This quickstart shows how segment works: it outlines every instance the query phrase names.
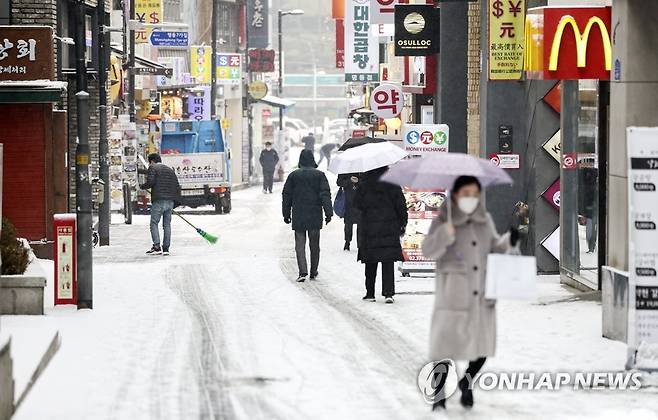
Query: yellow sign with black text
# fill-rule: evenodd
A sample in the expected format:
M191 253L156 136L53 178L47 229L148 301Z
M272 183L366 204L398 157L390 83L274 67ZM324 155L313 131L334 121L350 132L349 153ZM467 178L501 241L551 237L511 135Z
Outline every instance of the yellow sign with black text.
M522 77L524 66L524 58L525 14L526 10L525 0L489 0L489 80L518 80Z

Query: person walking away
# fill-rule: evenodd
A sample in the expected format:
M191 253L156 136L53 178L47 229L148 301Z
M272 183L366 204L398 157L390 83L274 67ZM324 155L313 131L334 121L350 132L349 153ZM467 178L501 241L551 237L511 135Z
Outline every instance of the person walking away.
M320 165L323 161L325 158L327 161L327 167L329 166L331 159L331 155L334 149L336 149L339 145L335 143L328 143L323 145L320 149L320 160L318 161L318 165Z
M437 361L445 359L470 361L464 376L458 383L461 394L460 403L467 408L473 407L472 380L485 363L486 358L494 355L496 343L496 319L495 300L489 300L484 297L487 257L491 253L505 253L515 246L519 236L515 228L502 237L498 234L491 217L481 201L481 185L476 177L462 176L455 180L450 197L451 207L444 203L438 218L434 220L422 245L422 250L425 257L436 260L435 300L430 333L430 359ZM445 409L445 400L440 392L433 407L434 411ZM452 214L452 224L447 214L449 208Z
M307 150L312 151L310 152L314 153L316 140L313 133L311 132L310 131L308 135L303 137L301 141L304 145L304 149Z
M306 257L306 240L308 236L311 257L310 280L316 280L318 273L320 250L320 231L322 227L323 210L326 224L330 223L333 213L329 183L324 173L316 169L317 165L312 152L308 150L302 150L299 161L299 167L289 175L283 188L282 201L282 211L285 224L292 224L292 228L295 233L295 247L299 273L298 282L304 282L309 274Z
M343 189L345 196L344 234L344 238L345 244L343 250L350 251L352 239L353 239L353 229L355 224L358 224L359 216L359 210L355 208L354 203L355 196L357 192L359 179L359 174L340 174L337 179L337 185Z
M273 189L274 175L279 159L278 153L272 148L272 142L265 142L265 148L261 152L259 160L263 170L263 193L270 193L271 195Z
M173 169L163 164L160 154L154 153L148 156L149 167L147 173L147 181L139 187L144 190L151 190L151 202L150 229L153 246L146 254L151 255L169 255L171 239L171 217L175 206L174 202L179 200L180 194L180 185L177 177ZM162 244L160 243L159 224L162 219L164 237Z
M362 300L375 302L375 287L378 263L382 265L382 293L386 303L394 303L395 288L394 281L394 262L403 260L400 237L404 235L408 219L406 201L401 188L391 184L380 182L379 178L385 173L387 168L383 167L365 173L361 179L355 196L354 205L360 212L361 216L357 232L358 260L365 264L365 278L366 294Z

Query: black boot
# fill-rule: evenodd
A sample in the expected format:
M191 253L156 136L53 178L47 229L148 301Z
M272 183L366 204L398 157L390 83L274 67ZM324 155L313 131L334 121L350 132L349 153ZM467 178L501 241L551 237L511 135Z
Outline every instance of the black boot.
M472 389L469 388L469 382L467 378L463 377L459 382L459 388L461 392L460 402L463 407L468 408L472 408L474 404L473 394Z
M346 240L344 247L344 251L350 251L350 242L347 242Z

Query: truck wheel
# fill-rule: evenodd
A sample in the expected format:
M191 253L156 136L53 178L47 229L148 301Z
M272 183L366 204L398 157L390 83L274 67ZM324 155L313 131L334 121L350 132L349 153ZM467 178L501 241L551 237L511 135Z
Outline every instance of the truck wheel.
M221 203L221 199L218 197L214 205L216 214L222 214L223 212L222 206Z
M222 198L220 198L220 203L222 210L224 214L229 214L231 211L231 201L230 196L226 196Z

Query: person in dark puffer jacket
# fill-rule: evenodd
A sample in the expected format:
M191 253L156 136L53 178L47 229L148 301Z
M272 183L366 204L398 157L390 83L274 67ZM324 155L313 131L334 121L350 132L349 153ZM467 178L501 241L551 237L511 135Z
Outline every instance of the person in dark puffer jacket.
M151 190L151 200L152 204L151 209L150 230L153 244L152 248L146 252L149 255L169 255L169 251L171 240L171 217L175 206L174 202L179 200L180 194L180 185L177 177L173 169L163 164L160 154L154 153L148 156L149 167L147 173L147 181L139 187L144 190ZM163 223L164 236L161 248L159 230L159 225L161 218Z
M323 209L327 225L331 220L333 213L329 183L324 173L318 170L313 154L310 150L303 150L300 155L299 168L289 175L284 186L283 192L282 211L285 224L292 224L292 228L295 232L295 244L299 273L298 282L304 282L308 273L306 255L306 238L309 237L311 256L311 267L310 276L311 280L317 279L320 251L319 245L322 223Z
M365 264L365 276L366 294L362 300L375 302L375 285L378 263L382 265L382 294L385 298L385 303L393 303L395 291L394 280L394 262L403 260L400 237L404 235L408 220L406 202L402 189L398 186L379 181L380 177L386 172L387 168L383 167L365 173L361 179L354 200L354 206L360 211L361 215L357 232L358 260Z

